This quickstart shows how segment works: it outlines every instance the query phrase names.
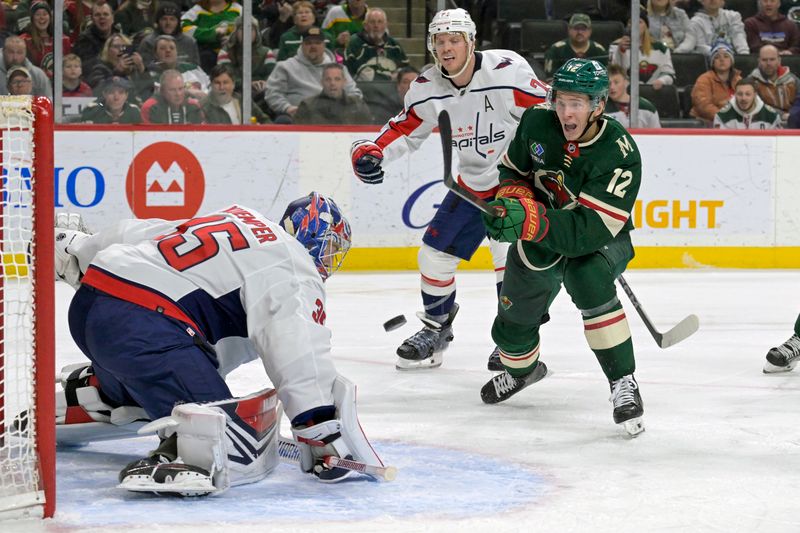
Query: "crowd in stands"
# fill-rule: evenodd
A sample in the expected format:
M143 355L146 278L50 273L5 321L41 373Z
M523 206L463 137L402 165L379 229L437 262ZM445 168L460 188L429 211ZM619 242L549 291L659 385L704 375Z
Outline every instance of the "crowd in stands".
M371 124L397 114L403 107L402 96L418 73L410 67L404 48L389 34L386 11L368 6L365 0L313 0L264 0L253 4L252 43L245 43L242 4L231 0L64 0L62 52L62 94L68 114L64 121L103 124L241 124L245 123L312 124ZM0 5L0 94L27 94L53 97L54 63L54 28L53 3L46 0L7 0ZM250 48L250 116L242 117L245 49ZM355 80L362 84L380 84L383 97L367 105Z
M704 127L749 129L800 128L800 100L797 93L797 77L800 73L800 0L728 0L702 0L642 0L638 24L640 37L638 69L640 88L638 127ZM480 46L484 48L515 48L528 60L541 78L548 80L557 69L572 57L592 58L608 66L611 84L608 112L629 126L631 21L629 0L530 0L524 5L512 0L461 0L460 5L471 11L479 26ZM547 43L539 40L561 31L562 39L553 38ZM538 28L539 36L526 33L526 27ZM601 29L598 39L592 34ZM522 22L515 25L512 16Z

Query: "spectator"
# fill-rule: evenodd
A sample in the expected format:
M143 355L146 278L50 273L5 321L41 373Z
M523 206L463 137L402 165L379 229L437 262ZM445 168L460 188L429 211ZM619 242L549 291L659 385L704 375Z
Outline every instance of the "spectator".
M282 61L294 56L301 45L302 39L302 35L310 28L315 25L315 11L312 3L306 0L302 0L294 3L292 7L293 12L292 19L295 24L280 35L277 57L277 61ZM333 40L330 34L324 32L326 39L326 44L331 50L333 47Z
M340 5L334 5L328 11L322 23L322 28L335 38L336 45L336 49L343 51L347 49L351 34L359 32L363 29L364 20L368 7L365 0L346 0Z
M54 59L53 24L50 5L45 1L37 1L30 6L30 23L21 36L26 45L28 57L33 64L43 70L49 78L53 78ZM63 55L70 54L71 44L68 36L62 36Z
M788 112L794 101L797 91L797 78L790 71L788 67L781 65L781 58L776 47L770 43L762 46L759 51L758 66L750 73L750 77L755 78L756 89L761 99L767 104L781 112L784 120L788 119Z
M672 0L675 6L684 10L690 18L694 16L697 12L701 10L702 8L701 0Z
M145 100L152 93L153 85L150 78L145 69L141 56L133 49L130 39L120 34L114 34L107 39L99 57L99 61L95 63L92 69L86 77L86 81L95 91L97 95L107 81L114 76L125 78L131 83L131 90L129 96L137 102Z
M242 124L242 96L234 91L234 72L231 66L227 64L218 64L211 71L211 88L208 95L202 103L202 111L207 124ZM257 105L253 105L249 122L266 123L270 121Z
M154 85L165 70L178 70L182 75L190 95L197 99L204 98L209 89L210 80L207 74L195 64L178 61L177 43L172 35L160 35L156 40L155 46L156 58L148 67L148 73Z
M604 46L590 39L592 31L590 16L580 13L574 15L569 19L568 28L568 38L555 43L546 51L544 68L547 79L551 79L555 71L559 69L569 58L584 58L596 60L605 65L608 60L608 52Z
M346 81L344 67L336 62L324 66L322 76L322 91L317 95L303 100L299 105L294 118L294 123L299 124L368 124L372 122L372 116L369 109L359 96L345 94L344 89Z
M124 78L114 76L103 85L101 95L94 104L87 107L81 112L80 121L84 123L101 124L137 124L141 122L141 114L139 108L129 102L130 82Z
M266 27L264 34L264 42L269 48L278 49L280 45L280 37L294 25L293 17L295 5L301 0L293 2L282 0L264 0L257 6L254 5L254 14ZM312 3L312 15L315 16L313 12L314 7Z
M708 54L712 46L718 41L723 40L729 43L737 54L749 54L749 49L743 23L740 15L737 11L722 9L725 0L702 0L703 10L695 14L691 19L689 30L683 42L674 50L678 53L687 53L692 52Z
M176 40L179 61L200 65L197 42L189 36L182 33L179 19L181 12L176 4L169 2L159 2L156 14L156 24L155 31L147 35L141 42L138 49L145 65L149 65L155 58L155 41L161 35L170 35Z
M180 72L176 70L166 70L161 76L159 83L159 91L146 101L142 108L142 119L144 123L167 124L199 124L203 122L203 113L196 99L186 97L185 84Z
M112 10L108 3L97 3L92 5L91 12L92 22L85 30L80 33L74 47L74 52L81 58L84 70L89 73L96 63L100 61L99 56L106 42L114 31L114 24Z
M639 52L639 82L652 85L654 89L659 90L665 85L673 85L675 72L672 62L670 50L667 46L659 41L653 41L650 35L646 9L642 8L640 12L639 29L640 41ZM609 63L619 65L629 70L631 63L630 46L631 42L630 36L626 35L613 43L609 49ZM627 27L630 28L630 20Z
M276 114L275 123L290 123L300 102L306 98L316 95L320 92L323 64L335 62L335 55L325 48L324 35L320 29L312 26L304 36L301 47L295 57L279 62L267 81L265 98L272 112ZM356 86L349 73L345 72L345 94L361 96L361 92Z
M408 65L409 61L404 50L399 43L388 34L386 13L381 8L371 8L365 18L363 30L351 36L350 42L347 48L345 63L353 78L360 81L385 80L392 80L398 69Z
M711 124L717 112L726 105L735 92L734 88L741 78L741 74L739 70L733 68L734 62L733 49L724 41L715 45L710 54L711 69L699 76L694 85L691 95L693 104L690 113L693 117L700 118Z
M629 81L626 70L620 65L613 64L608 66L609 88L609 97L603 114L611 116L627 128L633 127L638 128L660 128L661 126L657 109L650 101L643 97L639 97L639 106L638 119L635 126L631 126L630 119L630 105L631 97L629 93Z
M673 6L672 0L648 0L649 31L652 38L665 44L672 50L673 50L683 42L689 29L690 20L687 14L683 9Z
M80 58L74 54L69 54L64 56L62 62L63 67L62 76L63 86L62 97L91 97L93 94L91 87L86 83L81 80L82 72L82 66Z
M260 96L266 90L266 81L275 66L275 58L271 50L264 46L258 30L257 22L253 20L251 39L253 44L251 48L251 68L252 90L254 97ZM242 16L235 22L235 30L218 56L218 64L228 63L234 71L234 78L236 91L242 91L243 63L244 50L242 45L243 41L243 20Z
M713 124L714 128L723 129L779 129L781 125L781 117L779 113L761 100L756 91L755 80L751 78L744 78L737 83L734 97L715 116Z
M373 116L373 123L382 125L387 123L390 119L399 113L404 107L404 98L410 87L411 83L419 77L419 72L414 66L408 66L402 68L397 71L397 78L395 84L395 91L384 98L376 98L371 100L365 96L365 100Z
M788 19L800 25L800 0L781 0L780 7L780 12L785 15L786 15Z
M156 0L125 0L116 11L114 15L114 21L119 27L122 33L129 36L133 36L141 31L154 26L156 19Z
M757 14L745 20L745 30L751 53L758 53L763 45L770 44L775 46L781 55L795 54L800 53L800 30L795 23L779 11L780 0L759 0L759 10Z
M197 41L200 57L200 66L208 73L216 63L218 53L228 36L233 30L235 20L242 15L242 6L237 2L225 0L201 0L183 14L181 18L182 31Z
M5 41L0 60L0 94L10 94L6 85L7 74L10 69L15 66L24 66L28 71L33 82L33 89L32 94L36 96L46 96L52 99L52 88L49 80L44 72L39 68L33 65L26 57L26 46L24 41L18 36L9 36Z
M790 109L789 114L787 125L788 128L796 129L800 129L800 94L798 94L795 99L794 103Z
M32 95L33 87L33 81L30 72L23 66L13 66L8 71L6 82L10 95Z

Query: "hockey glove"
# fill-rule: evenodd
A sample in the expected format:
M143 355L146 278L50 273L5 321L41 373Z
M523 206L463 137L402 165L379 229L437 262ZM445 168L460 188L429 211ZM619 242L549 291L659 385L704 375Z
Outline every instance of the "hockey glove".
M89 237L89 234L74 230L55 228L55 262L56 276L60 279L68 283L77 290L79 286L83 274L80 269L78 259L72 252L74 247L81 241Z
M482 219L490 237L501 242L512 242L519 240L538 242L545 236L549 228L549 221L546 216L546 209L541 203L529 198L512 199L508 198L501 198L489 203L489 205L502 207L507 214L503 217L496 217L481 213Z
M334 483L340 481L353 474L352 471L339 468L328 468L324 462L324 457L332 455L342 458L353 459L353 454L342 436L343 429L340 421L333 419L307 427L292 427L292 432L301 452L300 466L303 471L315 475L321 482Z
M496 199L505 198L534 198L534 194L527 183L522 180L507 179L502 182L496 194Z
M370 184L377 184L383 181L384 172L381 167L383 159L383 153L380 147L376 144L370 141L364 140L353 142L351 149L351 156L354 173L362 182Z

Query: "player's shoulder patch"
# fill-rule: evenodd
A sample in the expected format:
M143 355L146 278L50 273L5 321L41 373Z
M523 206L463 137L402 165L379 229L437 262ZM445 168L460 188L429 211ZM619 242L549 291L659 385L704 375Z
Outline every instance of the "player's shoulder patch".
M421 74L414 80L415 83L419 83L421 84L430 82L430 79Z
M511 65L514 61L511 57L505 56L503 56L493 70L499 70L507 67Z

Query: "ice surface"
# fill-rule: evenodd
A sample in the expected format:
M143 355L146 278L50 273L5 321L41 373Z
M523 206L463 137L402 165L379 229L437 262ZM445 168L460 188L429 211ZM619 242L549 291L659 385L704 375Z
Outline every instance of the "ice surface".
M768 376L761 371L767 349L789 338L799 308L800 271L636 271L625 276L662 332L692 312L701 318L699 333L666 351L657 347L620 291L632 327L647 431L632 441L612 422L608 386L583 336L580 317L565 292L554 303L551 322L543 327L542 356L554 374L500 405L482 405L477 391L492 376L484 367L492 346L488 332L494 315L494 275L488 272L458 274L460 311L455 324L455 338L440 369L419 373L399 372L394 369L394 349L420 326L412 314L420 307L418 274L338 274L329 281L328 323L333 332L334 354L339 371L358 384L361 423L385 461L400 468L395 483L356 481L326 487L284 464L262 483L233 489L220 497L187 500L158 498L115 490L117 470L132 458L148 451L154 444L147 439L100 443L81 449L59 450L58 517L43 524L3 524L2 531L144 530L175 531L492 531L612 531L800 531L796 498L800 483L800 371ZM82 360L68 333L65 316L71 289L58 283L58 366ZM229 379L234 392L243 394L263 387L266 377L258 364L236 370ZM386 334L381 323L402 312L410 323Z

